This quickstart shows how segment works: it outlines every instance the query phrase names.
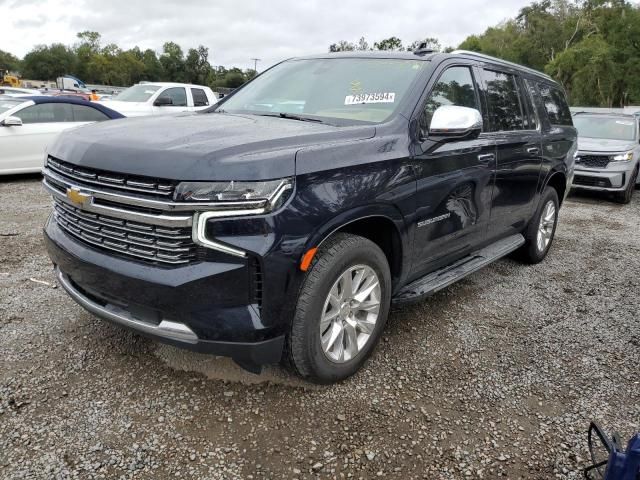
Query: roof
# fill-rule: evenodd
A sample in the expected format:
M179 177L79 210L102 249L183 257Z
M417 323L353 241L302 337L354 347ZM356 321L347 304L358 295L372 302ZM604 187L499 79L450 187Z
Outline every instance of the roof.
M393 59L415 60L430 61L435 57L444 58L460 57L461 56L471 59L482 60L525 72L551 82L556 83L549 75L531 68L491 56L475 52L462 50L457 50L450 53L426 53L407 51L400 52L396 51L357 51L335 52L298 57L293 58L290 60L324 59L335 58L370 58Z
M105 106L99 103L87 101L79 97L49 96L41 95L43 96L28 96L12 97L21 99L24 101L32 101L36 104L58 103L62 103L80 105L88 106L97 109L112 119L119 118L125 118L125 116L120 113Z
M168 86L178 86L187 87L208 88L210 88L206 86L186 83L172 82L163 82L147 81L143 81L145 82L140 82L135 85L155 85L163 87Z
M292 60L325 59L334 58L369 58L392 59L419 60L427 60L434 55L432 54L424 55L411 52L385 51L346 51L342 52L334 52L296 57L289 59Z

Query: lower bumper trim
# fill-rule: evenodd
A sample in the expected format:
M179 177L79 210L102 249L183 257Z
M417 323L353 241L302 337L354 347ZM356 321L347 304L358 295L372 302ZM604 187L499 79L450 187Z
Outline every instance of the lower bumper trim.
M155 325L140 321L132 317L128 312L113 305L109 304L105 306L98 304L83 294L73 286L68 276L63 273L59 268L56 268L56 275L59 282L67 293L78 303L90 312L100 317L133 329L159 337L165 338L171 340L193 344L198 342L198 336L188 327L184 324L163 319L158 325Z
M115 305L109 304L102 305L86 295L75 286L69 276L56 266L55 270L57 279L62 287L74 300L88 311L100 318L130 329L165 343L197 352L229 357L245 369L257 373L262 365L274 364L280 362L284 345L284 335L258 342L233 342L204 340L199 338L196 333L183 323L163 319L157 324L142 321L135 318L126 310Z

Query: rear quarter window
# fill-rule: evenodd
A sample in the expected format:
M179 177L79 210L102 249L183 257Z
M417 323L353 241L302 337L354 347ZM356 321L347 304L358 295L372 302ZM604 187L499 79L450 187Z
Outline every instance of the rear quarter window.
M547 114L552 125L567 126L573 126L572 116L564 94L560 89L544 84L538 83L537 86Z

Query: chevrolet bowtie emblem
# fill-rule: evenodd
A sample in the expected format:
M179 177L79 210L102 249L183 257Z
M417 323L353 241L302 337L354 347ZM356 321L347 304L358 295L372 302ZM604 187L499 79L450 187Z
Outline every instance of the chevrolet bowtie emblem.
M89 202L91 198L91 196L83 193L79 190L75 188L68 188L66 192L67 198L73 203L79 206L83 206Z

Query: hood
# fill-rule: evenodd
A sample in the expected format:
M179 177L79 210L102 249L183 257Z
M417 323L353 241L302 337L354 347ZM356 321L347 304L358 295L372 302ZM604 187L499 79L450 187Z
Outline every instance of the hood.
M295 175L295 153L302 147L343 142L369 138L375 136L375 126L340 127L280 118L248 115L186 113L181 115L157 116L106 121L62 133L47 152L57 158L77 165L109 171L177 180L254 180L278 178Z
M617 153L629 151L635 149L637 145L635 142L626 140L596 139L597 138L578 137L578 151L583 152L610 153Z
M128 117L148 115L154 114L151 104L144 102L128 102L112 100L104 100L99 103Z

